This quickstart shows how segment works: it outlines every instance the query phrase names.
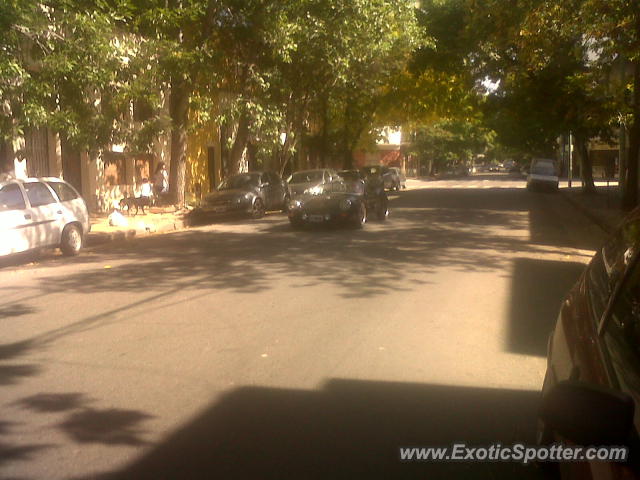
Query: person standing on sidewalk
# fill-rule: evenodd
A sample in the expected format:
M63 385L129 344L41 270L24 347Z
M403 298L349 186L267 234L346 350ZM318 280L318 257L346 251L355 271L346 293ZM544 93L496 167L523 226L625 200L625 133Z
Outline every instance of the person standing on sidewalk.
M153 194L152 187L147 178L143 178L140 191L140 200L141 198L140 204L143 208L143 214L144 212L144 207L151 207L151 201Z
M152 179L153 183L153 192L157 203L161 196L161 195L167 193L169 184L168 179L168 173L166 169L164 162L160 162L157 166Z

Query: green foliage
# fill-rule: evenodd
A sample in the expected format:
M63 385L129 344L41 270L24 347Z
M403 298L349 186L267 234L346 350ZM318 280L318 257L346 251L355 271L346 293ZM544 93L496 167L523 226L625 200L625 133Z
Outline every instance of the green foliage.
M52 0L46 3L22 2L5 3L0 10L0 21L10 34L0 39L0 93L5 103L0 122L0 131L5 138L22 132L29 127L48 126L70 141L76 148L95 151L111 143L129 142L135 146L143 137L148 145L150 137L157 133L160 122L157 115L142 123L139 129L132 129L130 114L132 101L143 101L156 105L160 102L158 89L149 88L149 58L141 58L146 46L122 28L125 17L119 13L123 2L116 2L112 5L99 1L72 2L67 0Z
M493 148L495 134L486 128L478 121L466 121L450 119L443 119L416 130L414 143L411 151L416 154L421 161L431 161L438 170L459 165L468 165L477 155L485 153L489 149Z
M556 135L570 130L583 137L607 137L616 121L631 122L634 117L632 84L619 68L638 61L637 5L628 0L516 0L507 7L499 0L275 0L48 0L42 3L5 0L0 10L0 78L0 135L7 139L33 126L46 125L61 133L77 147L94 151L113 143L127 143L132 150L146 150L158 133L177 127L194 130L210 125L212 119L225 126L229 150L248 141L260 162L281 168L305 147L328 159L342 158L348 165L353 149L372 140L378 127L391 124L418 131L418 151L425 156L463 160L493 147L544 154L554 147ZM170 85L179 85L189 104L191 125L165 114ZM132 118L132 110L146 112L145 116ZM486 88L489 79L498 87ZM247 129L237 127L246 119Z

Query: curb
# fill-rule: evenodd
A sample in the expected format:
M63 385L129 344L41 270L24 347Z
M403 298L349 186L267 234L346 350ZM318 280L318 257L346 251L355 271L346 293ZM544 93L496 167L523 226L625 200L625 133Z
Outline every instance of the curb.
M185 229L189 226L184 220L176 218L173 223L168 223L159 225L152 229L143 230L139 229L134 229L120 230L112 232L96 232L92 231L87 234L86 243L87 248L116 242L120 242L130 240L137 238L143 238L155 234L162 234Z
M130 239L135 237L137 232L133 229L129 229L131 230L127 230L112 232L88 232L86 242L87 247L91 247L117 241L121 241Z

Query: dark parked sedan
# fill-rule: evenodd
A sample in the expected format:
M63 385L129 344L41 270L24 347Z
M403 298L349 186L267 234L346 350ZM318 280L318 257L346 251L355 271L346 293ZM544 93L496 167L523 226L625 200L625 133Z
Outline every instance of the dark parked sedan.
M193 211L192 215L194 219L201 220L207 217L230 215L247 215L254 218L261 218L267 210L286 210L289 200L289 195L286 183L276 174L272 172L251 172L233 175L221 183L217 190L206 195L198 208Z
M401 181L399 176L397 170L386 166L378 165L372 165L370 166L365 166L360 169L361 174L366 177L376 176L380 176L383 182L385 190L401 190Z
M365 185L365 179L363 175L357 170L343 170L338 172L338 174L342 179L346 185L348 190L358 193L364 193Z
M640 479L640 463L638 465L640 420L638 407L640 396L640 210L636 210L626 220L617 233L596 255L562 304L555 329L549 341L547 370L543 387L539 433L539 441L543 444L562 442L585 446L598 445L616 445L628 447L630 460L626 462L588 461L561 463L562 478L591 479Z

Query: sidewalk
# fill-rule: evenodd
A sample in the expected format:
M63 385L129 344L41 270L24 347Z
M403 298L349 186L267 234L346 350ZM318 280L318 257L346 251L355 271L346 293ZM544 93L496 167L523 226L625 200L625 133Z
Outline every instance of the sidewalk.
M597 194L593 195L584 195L581 190L581 186L573 186L570 188L561 186L560 191L561 195L578 210L596 224L604 231L609 234L613 233L624 217L626 213L620 208L621 202L617 185L607 187L597 183Z
M91 230L87 236L86 242L87 246L92 246L119 240L128 239L156 233L163 233L182 229L186 227L184 218L186 210L177 211L172 207L152 207L144 214L132 215L128 216L124 214L127 224L123 226L113 226L109 224L109 215L105 213L103 214L91 214L90 218L91 224Z

